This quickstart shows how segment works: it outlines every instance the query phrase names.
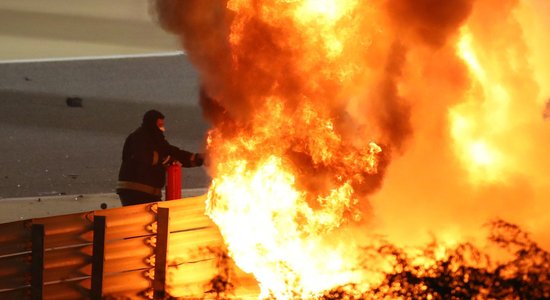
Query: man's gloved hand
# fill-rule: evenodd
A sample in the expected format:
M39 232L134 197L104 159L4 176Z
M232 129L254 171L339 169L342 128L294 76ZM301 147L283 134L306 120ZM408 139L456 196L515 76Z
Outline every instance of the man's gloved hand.
M210 166L210 158L208 154L209 153L199 153L200 156L202 160L203 165L206 166Z
M192 156L192 161L194 166L202 166L204 163L204 154L200 153L194 153Z

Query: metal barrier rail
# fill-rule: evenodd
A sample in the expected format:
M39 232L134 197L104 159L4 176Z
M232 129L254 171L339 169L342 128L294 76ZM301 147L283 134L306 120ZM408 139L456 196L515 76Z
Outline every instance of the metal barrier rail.
M210 280L219 272L216 253L204 250L223 246L222 239L216 227L204 213L205 196L190 198L44 218L0 224L0 299L103 299L108 298L163 299L167 296L204 298ZM257 293L257 284L241 271L238 275L247 285L245 294L250 295Z
M166 195L167 201L102 210L0 224L0 299L164 299L168 296L176 298L204 298L217 292L208 287L214 278L219 278L221 259L225 259L217 249L223 249L223 241L217 228L204 213L206 195L181 199L181 166L168 167ZM259 290L255 280L235 267L234 282L241 282L233 294L238 297L257 297Z

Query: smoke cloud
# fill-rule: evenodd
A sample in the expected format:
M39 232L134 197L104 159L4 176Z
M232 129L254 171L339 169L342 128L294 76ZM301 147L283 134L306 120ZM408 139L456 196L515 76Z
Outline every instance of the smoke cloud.
M343 26L335 26L335 36L356 36L362 40L342 40L337 58L328 60L319 41L327 33L311 32L316 21L304 17L303 24L291 24L292 3L281 1L247 4L249 10L232 10L230 1L193 1L159 0L154 3L161 26L181 36L182 44L189 58L199 69L203 87L201 102L206 117L216 126L227 122L249 123L262 107L265 101L276 96L288 110L299 109L301 103L311 102L329 114L335 121L336 128L350 144L362 144L366 141L375 141L384 146L384 157L376 180L368 180L368 184L355 189L370 192L376 190L381 184L384 172L393 151L402 152L405 144L412 131L410 120L411 99L404 98L399 90L404 70L408 63L410 50L419 45L438 48L445 44L445 40L455 34L470 10L470 1L454 1L444 6L435 1L424 1L419 5L412 5L406 1L356 2L354 8L344 14ZM278 13L273 16L261 15L267 4L274 5ZM225 126L224 130L230 132L234 126ZM334 70L347 74L342 78Z

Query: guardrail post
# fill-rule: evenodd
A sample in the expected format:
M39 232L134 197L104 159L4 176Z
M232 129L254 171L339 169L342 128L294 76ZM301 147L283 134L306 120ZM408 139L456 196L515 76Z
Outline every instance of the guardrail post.
M181 182L182 174L182 169L180 164L172 164L167 169L167 182L166 186L165 195L166 200L181 199L181 192L182 186Z
M169 233L169 208L159 207L157 213L157 237L155 251L155 274L153 282L154 295L154 299L165 299L165 289L166 273L167 257Z
M44 273L44 266L45 244L45 229L43 224L32 224L31 234L32 244L32 257L31 272L32 270L31 279L31 298L34 300L39 300L43 299Z
M106 217L104 216L98 216L94 216L93 233L92 264L91 287L91 299L96 300L101 300L103 292L103 280L105 245Z

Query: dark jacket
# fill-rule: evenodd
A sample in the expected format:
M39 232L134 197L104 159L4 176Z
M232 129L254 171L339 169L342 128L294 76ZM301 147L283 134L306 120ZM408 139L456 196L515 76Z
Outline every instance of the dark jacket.
M135 190L160 197L161 191L165 184L165 167L173 162L178 161L185 167L193 167L202 165L203 161L200 155L183 150L169 144L166 140L162 131L152 121L144 120L143 124L126 138L123 149L122 162L119 173L117 188L117 194L122 190Z

